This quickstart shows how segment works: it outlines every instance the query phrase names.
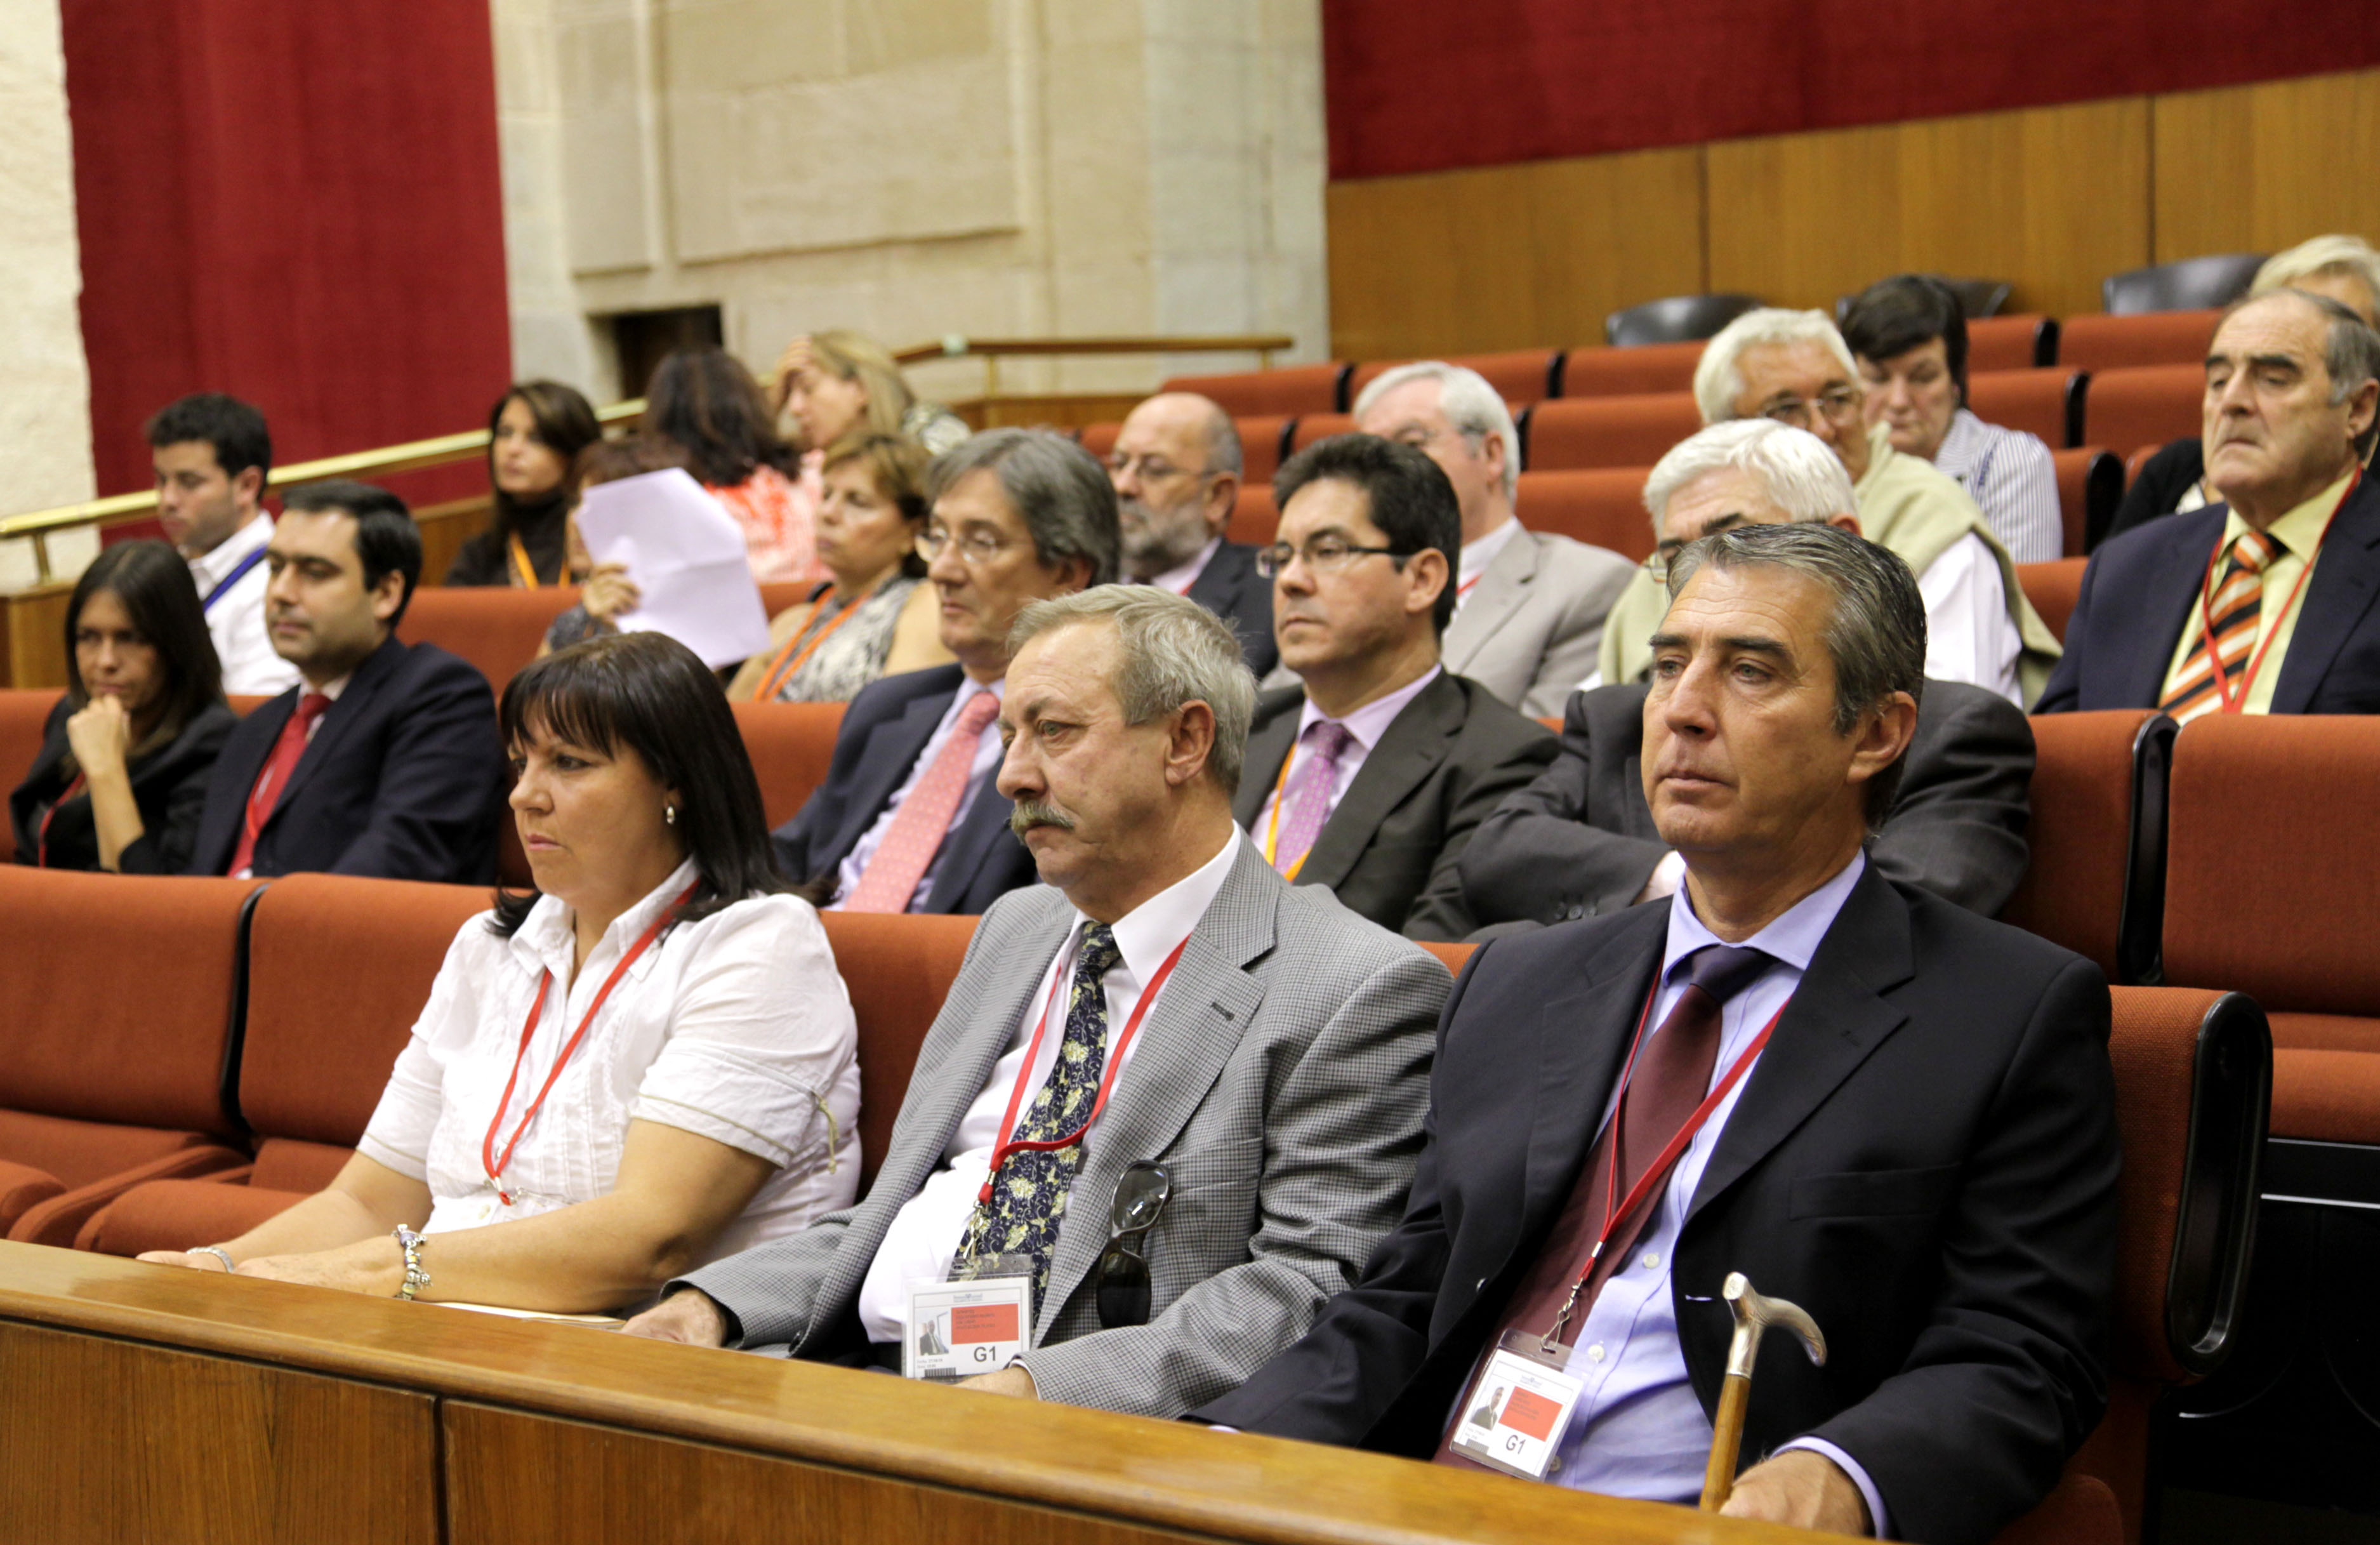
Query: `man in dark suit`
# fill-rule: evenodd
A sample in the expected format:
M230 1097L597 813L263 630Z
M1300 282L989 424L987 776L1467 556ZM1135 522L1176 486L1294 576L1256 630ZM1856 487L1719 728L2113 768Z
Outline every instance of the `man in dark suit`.
M1271 627L1272 584L1255 571L1256 548L1226 538L1244 469L1244 451L1232 418L1217 404L1196 394L1170 393L1150 397L1135 407L1122 426L1107 465L1118 494L1123 578L1184 593L1232 625L1251 670L1261 679L1279 662Z
M919 545L941 602L941 638L958 663L880 679L855 698L842 723L827 778L793 821L773 833L779 867L825 906L860 911L980 913L1001 895L1035 880L1032 858L1007 827L1011 803L993 786L1002 752L996 720L1004 687L1010 626L1026 604L1113 580L1119 541L1115 496L1106 474L1079 444L1047 432L1009 429L978 433L934 460L926 478L931 514Z
M2380 712L2380 490L2360 473L2356 443L2380 409L2380 335L2338 301L2286 288L2238 305L2222 320L2209 350L2203 430L2207 481L2226 503L2154 521L2105 541L2091 560L2066 634L2066 651L2035 712L2158 707L2185 722L2205 712L2346 713Z
M1697 541L1677 563L1645 712L1645 785L1663 841L1686 855L1686 884L1669 903L1495 941L1474 955L1441 1022L1430 1129L1402 1223L1299 1344L1195 1417L1228 1426L1457 1463L1513 1450L1468 1441L1480 1411L1515 1367L1566 1381L1566 1415L1524 1472L1571 1487L1682 1503L1699 1494L1731 1327L1719 1288L1731 1271L1809 1310L1829 1340L1823 1369L1780 1335L1759 1354L1733 1514L1843 1532L1981 1543L2046 1493L2104 1410L2119 1171L2105 980L2086 960L1886 877L1863 854L1912 737L1923 681L1923 601L1906 565L1879 548L1822 524L1744 527Z
M419 533L403 502L384 490L346 481L303 485L287 494L266 549L265 614L273 648L300 671L300 684L250 713L229 736L212 772L188 872L261 876L309 870L485 885L494 880L497 822L504 817L504 761L490 685L475 667L431 644L402 644L395 635L419 578L422 558Z
M1260 699L1232 812L1276 869L1297 883L1327 885L1347 907L1387 928L1402 930L1424 888L1448 875L1479 821L1553 759L1554 737L1469 678L1448 674L1439 663L1440 638L1453 610L1453 577L1461 538L1459 502L1448 476L1418 448L1373 435L1344 435L1322 442L1291 458L1274 481L1281 514L1277 544L1260 557L1277 587L1273 611L1281 657L1303 682Z
M1684 872L1684 858L1661 841L1645 796L1641 772L1645 684L1627 684L1572 694L1555 763L1485 819L1452 870L1439 877L1416 907L1410 931L1419 938L1457 941L1490 925L1525 921L1546 924L1608 914L1674 893ZM1884 877L1926 888L1985 916L1997 916L2022 878L2027 860L2028 790L2034 761L2034 743L2026 715L1998 694L1970 685L1928 679L1898 796L1869 854Z

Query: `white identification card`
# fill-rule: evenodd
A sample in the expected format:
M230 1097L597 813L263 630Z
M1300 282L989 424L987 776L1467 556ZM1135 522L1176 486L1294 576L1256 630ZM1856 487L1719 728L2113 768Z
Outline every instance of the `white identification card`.
M1002 1369L1022 1352L1031 1323L1032 1283L1029 1275L911 1284L903 1354L904 1377L947 1382Z
M1542 1359L1533 1346L1526 1356L1507 1345L1493 1350L1465 1399L1450 1446L1465 1458L1484 1466L1531 1479L1543 1479L1548 1475L1585 1383ZM1566 1363L1567 1348L1556 1349ZM1537 1337L1522 1332L1533 1344Z

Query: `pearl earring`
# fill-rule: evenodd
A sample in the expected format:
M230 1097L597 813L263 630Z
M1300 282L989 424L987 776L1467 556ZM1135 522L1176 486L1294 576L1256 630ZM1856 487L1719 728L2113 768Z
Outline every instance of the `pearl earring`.
M677 808L674 806L664 806L664 819L665 824L674 826L677 820Z

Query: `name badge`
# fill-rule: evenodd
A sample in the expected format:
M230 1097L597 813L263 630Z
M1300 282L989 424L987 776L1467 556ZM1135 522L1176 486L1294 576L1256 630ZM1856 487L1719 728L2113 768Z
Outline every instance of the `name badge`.
M1505 1344L1491 1353L1466 1395L1449 1447L1473 1462L1525 1478L1543 1480L1554 1466L1556 1454L1585 1384L1564 1372L1569 1348L1558 1346L1551 1356L1538 1351L1536 1335L1525 1332L1506 1334Z
M903 1374L907 1378L949 1382L1005 1369L1023 1351L1032 1322L1032 1278L1029 1274L914 1284L910 1286L903 1353Z

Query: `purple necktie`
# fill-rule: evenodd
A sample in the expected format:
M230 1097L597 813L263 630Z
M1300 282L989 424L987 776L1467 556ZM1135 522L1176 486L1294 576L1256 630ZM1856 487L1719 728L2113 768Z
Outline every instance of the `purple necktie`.
M1289 780L1277 812L1278 833L1273 858L1275 868L1285 877L1293 877L1316 841L1331 807L1341 759L1354 739L1343 724L1325 719L1306 731L1312 741L1310 754Z

